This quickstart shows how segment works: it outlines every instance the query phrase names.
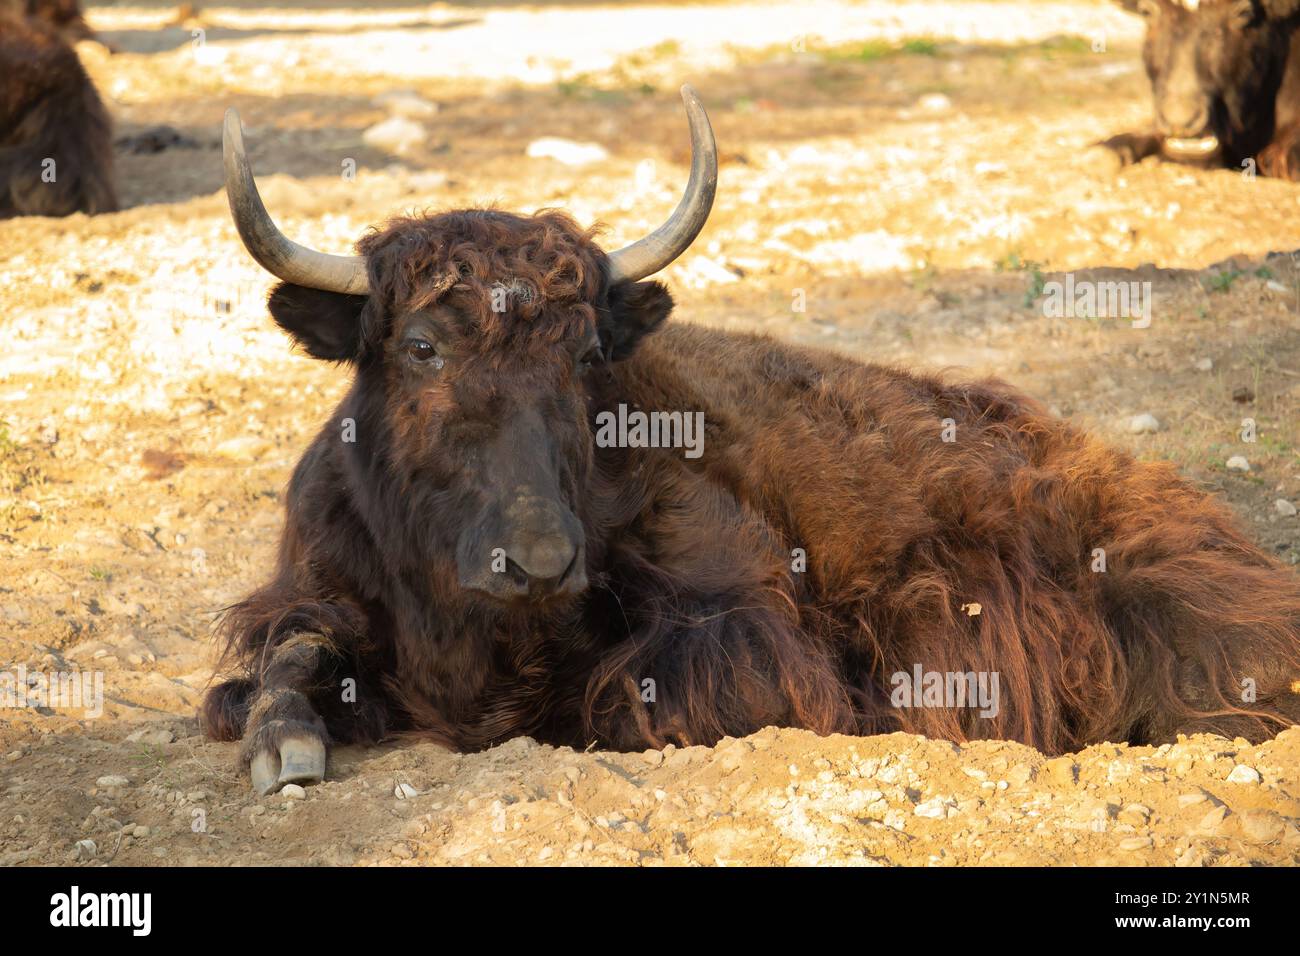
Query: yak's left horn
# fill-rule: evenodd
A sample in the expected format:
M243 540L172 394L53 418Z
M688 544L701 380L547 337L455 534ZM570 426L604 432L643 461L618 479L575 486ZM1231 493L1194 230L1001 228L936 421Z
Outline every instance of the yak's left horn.
M286 237L274 224L259 195L244 147L241 124L236 110L230 107L225 114L223 144L226 189L232 216L244 245L256 261L270 273L290 283L321 290L362 295L370 291L365 257L325 254L298 244Z
M667 222L640 240L609 255L610 281L637 281L662 270L688 248L702 229L710 213L717 187L717 149L710 122L695 90L687 83L680 91L687 112L692 144L692 162L689 180L683 197Z

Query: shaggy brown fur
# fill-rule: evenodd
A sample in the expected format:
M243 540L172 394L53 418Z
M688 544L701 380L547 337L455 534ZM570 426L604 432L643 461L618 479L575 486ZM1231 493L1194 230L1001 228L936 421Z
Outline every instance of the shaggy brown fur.
M96 35L85 20L80 0L0 0L0 17L7 16L12 19L24 18L53 28L71 44L84 39L96 39Z
M242 673L208 693L202 716L211 736L244 740L246 757L294 735L357 742L408 731L469 751L525 734L550 743L627 749L713 742L773 724L852 734L906 730L949 739L1013 738L1054 754L1104 740L1155 743L1195 729L1263 738L1300 716L1290 682L1300 675L1300 578L1247 541L1223 506L1188 486L1169 465L1143 463L1102 446L1002 382L960 383L684 324L657 329L672 305L659 282L607 284L604 254L565 216L469 212L395 221L363 241L373 293L366 299L279 285L269 310L313 356L353 364L356 383L299 463L289 488L287 521L274 580L229 611L224 623L227 658ZM493 511L519 480L547 485L580 522L587 586L573 595L503 602L462 586L457 569L499 522ZM593 441L594 415L622 404L645 410L703 411L707 427L703 456L690 460L677 448L601 448ZM936 672L999 672L1002 692L997 716L981 717L973 707L899 708L891 704L891 676L917 666ZM412 357L412 335L434 339L442 367ZM578 359L594 332L601 349L591 369ZM512 289L507 311L492 311L496 284Z
M0 5L0 144L0 217L23 215L61 216L80 211L93 214L116 210L110 119L91 81L66 37L85 25L73 4L40 4L44 16L24 17ZM69 9L77 16L67 20Z
M1147 32L1142 54L1153 92L1155 119L1152 129L1115 136L1100 144L1114 151L1126 165L1153 156L1186 164L1242 170L1251 168L1266 176L1300 180L1300 31L1300 0L1202 0L1194 11L1175 0L1117 0L1120 6L1147 18ZM1188 152L1177 142L1209 136L1217 138L1217 147L1208 153Z

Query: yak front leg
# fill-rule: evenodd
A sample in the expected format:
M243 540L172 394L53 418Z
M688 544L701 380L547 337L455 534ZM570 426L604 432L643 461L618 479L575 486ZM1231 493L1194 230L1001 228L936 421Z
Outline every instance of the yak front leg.
M1151 156L1159 155L1162 147L1163 138L1153 132L1135 132L1116 135L1092 145L1107 149L1118 158L1120 166L1133 165Z
M303 784L319 783L324 778L329 735L324 721L313 704L310 696L321 688L334 660L333 649L320 634L296 633L266 649L268 658L262 671L257 692L251 703L241 754L244 762L250 769L254 789L261 795L273 793L290 783Z

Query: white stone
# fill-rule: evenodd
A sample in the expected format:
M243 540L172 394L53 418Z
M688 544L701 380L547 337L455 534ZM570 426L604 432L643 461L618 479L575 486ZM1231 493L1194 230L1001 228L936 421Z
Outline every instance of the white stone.
M420 123L403 116L393 116L365 130L362 136L363 142L370 147L400 156L409 155L418 151L427 140L426 130Z
M921 817L930 818L941 818L945 816L945 809L941 800L937 799L934 799L917 805L914 810L914 814Z
M1259 783L1261 778L1259 774L1255 769L1245 765L1236 765L1227 778L1228 782L1243 784L1254 784Z
M1161 427L1160 422L1152 415L1148 413L1141 413L1133 417L1130 422L1129 429L1132 434L1146 434L1158 432Z
M922 95L917 102L917 107L925 112L938 113L945 112L951 109L953 104L950 98L944 94L935 92Z
M527 148L526 154L532 158L549 158L566 165L580 166L603 161L609 158L609 152L600 144L587 142L578 142L556 137L542 137L531 142Z
M1237 455L1229 458L1226 463L1226 467L1229 471L1248 472L1251 470L1250 464L1244 456Z

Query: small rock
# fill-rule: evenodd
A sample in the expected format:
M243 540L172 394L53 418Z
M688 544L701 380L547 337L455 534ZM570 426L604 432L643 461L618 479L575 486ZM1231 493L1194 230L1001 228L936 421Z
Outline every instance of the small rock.
M395 844L390 850L393 856L403 859L411 859L415 856L412 850L406 843Z
M1253 390L1247 386L1236 386L1232 393L1232 400L1239 404L1248 404L1253 402L1256 396Z
M88 839L83 839L76 842L74 849L74 855L77 860L88 860L94 858L97 852L97 846L94 840Z
M914 814L921 817L930 818L941 818L945 816L945 809L942 801L938 799L933 799L919 804L914 808Z
M148 837L151 832L149 826L137 825L131 831L132 836L139 838L143 838Z
M1187 793L1179 796L1178 801L1180 808L1191 806L1205 801L1207 797L1202 793Z
M1247 472L1251 472L1251 466L1244 456L1236 455L1229 458L1226 463L1226 468L1230 471Z
M1217 832L1222 824L1227 812L1227 807L1223 805L1219 805L1210 810L1201 820L1198 825L1199 829L1204 832L1210 834Z
M1151 814L1151 809L1139 804L1129 804L1117 816L1118 821L1136 827L1145 826Z
M306 797L306 791L301 785L291 783L285 785L280 792L286 799L293 800L304 800Z
M267 440L256 435L249 434L231 437L217 444L213 450L217 455L247 461L254 461L262 457L272 448L272 444Z
M423 170L409 173L406 178L406 186L412 191L424 193L435 192L446 187L449 182L449 176L444 172L437 170Z
M1152 415L1148 413L1143 413L1133 416L1130 422L1129 431L1134 434L1147 434L1159 432L1161 426L1160 422Z
M1286 517L1294 517L1297 513L1297 507L1288 500L1284 499L1277 499L1274 505L1275 509L1279 515Z
M1136 836L1124 839L1119 844L1119 849L1123 851L1129 852L1141 850L1149 847L1153 845L1153 841L1151 837L1145 836Z
M1213 369L1213 360L1210 358L1199 358L1194 363L1194 368L1199 371L1209 371Z
M526 153L530 158L548 158L569 166L580 166L604 161L609 158L609 152L602 146L595 143L574 141L556 137L542 137L531 142L527 148Z
M409 799L418 796L419 792L412 785L405 783L398 783L394 790L394 796L398 799Z
M365 130L362 135L363 142L370 147L399 156L415 154L426 142L428 135L424 127L419 123L405 116L389 116L389 118Z
M1256 784L1260 782L1261 778L1258 772L1249 766L1237 764L1228 776L1226 781L1241 784Z
M922 95L917 102L917 107L923 111L933 113L941 113L952 109L952 102L950 98L942 93L935 92Z
M97 779L96 786L103 788L120 788L129 785L129 779L124 776L116 775L106 775Z
M1044 764L1043 769L1049 778L1056 784L1062 786L1069 786L1075 783L1076 766L1073 760L1068 757L1059 757L1048 761Z
M1253 811L1242 814L1239 821L1243 833L1247 840L1253 843L1268 843L1280 838L1284 828L1282 820L1275 814L1264 812Z

